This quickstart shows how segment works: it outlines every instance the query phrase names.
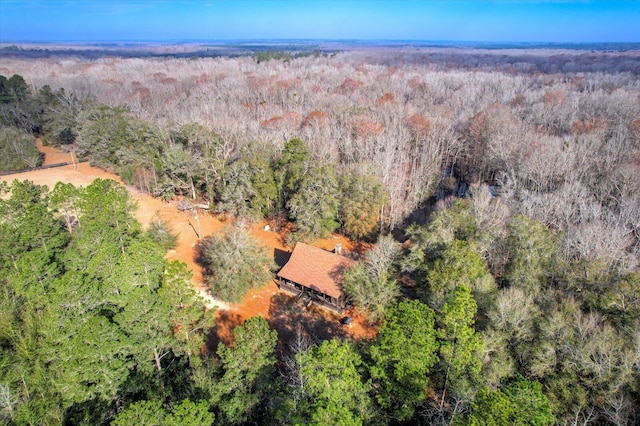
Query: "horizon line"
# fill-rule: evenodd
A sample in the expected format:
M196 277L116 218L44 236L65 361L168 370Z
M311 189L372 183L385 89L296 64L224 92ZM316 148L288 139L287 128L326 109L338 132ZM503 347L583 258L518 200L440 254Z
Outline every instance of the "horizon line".
M180 44L191 43L195 44L206 43L210 44L221 43L253 43L257 42L284 43L290 42L307 43L388 43L392 44L409 43L474 44L491 44L558 45L592 45L596 44L617 45L640 45L640 41L526 41L512 40L508 41L492 40L457 40L435 39L375 39L367 38L361 39L355 38L233 38L186 38L182 39L107 39L85 40L32 40L22 39L0 40L0 44L17 44L21 43L30 44L88 44L92 45L122 43L135 44L147 44L151 43L162 44Z

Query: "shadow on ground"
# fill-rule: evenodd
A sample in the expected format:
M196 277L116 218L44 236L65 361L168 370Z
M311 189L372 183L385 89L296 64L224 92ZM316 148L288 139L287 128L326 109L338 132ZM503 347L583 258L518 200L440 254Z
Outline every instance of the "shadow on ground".
M280 270L289 260L291 256L291 251L287 251L276 248L274 248L274 261Z
M340 321L342 317L329 311L311 304L306 306L302 301L296 300L294 296L282 292L276 294L272 297L269 312L269 322L271 327L278 331L278 351L282 354L289 352L291 344L296 340L298 331L312 343L320 343L325 340L336 338L347 338L347 333Z
M213 330L208 335L206 344L208 352L215 355L219 343L223 343L229 345L233 343L233 332L234 328L244 323L244 319L239 315L232 311L224 310L217 311L216 324Z

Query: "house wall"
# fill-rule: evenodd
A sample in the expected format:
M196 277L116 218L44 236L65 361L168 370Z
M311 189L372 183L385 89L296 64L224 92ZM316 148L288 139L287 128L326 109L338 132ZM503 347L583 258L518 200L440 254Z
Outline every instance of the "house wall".
M344 304L342 298L337 299L319 291L279 277L279 288L286 290L297 296L307 297L314 303L318 305L323 306L340 313L344 310Z

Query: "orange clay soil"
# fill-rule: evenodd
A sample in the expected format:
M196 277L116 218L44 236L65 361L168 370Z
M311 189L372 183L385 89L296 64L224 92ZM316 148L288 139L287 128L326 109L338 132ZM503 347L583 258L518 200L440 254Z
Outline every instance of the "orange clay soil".
M64 152L56 148L49 146L43 146L41 138L36 138L36 144L37 148L40 152L44 154L44 160L42 165L45 166L53 164L66 162L72 164L76 160L71 152Z
M349 327L339 324L342 316L313 305L305 307L287 293L278 291L274 279L259 288L252 289L239 304L225 303L212 297L202 276L201 269L196 263L194 248L198 240L195 230L200 226L201 237L205 237L221 231L232 219L222 220L218 217L199 211L197 222L192 212L177 210L178 200L168 203L144 194L132 187L127 188L137 204L136 217L145 229L155 215L169 222L178 237L177 247L166 254L167 259L185 262L193 273L193 284L205 301L208 308L215 308L216 335L211 336L208 346L209 350L214 351L218 342L232 343L232 330L252 316L262 316L278 331L280 350L285 349L297 330L316 342L333 337L342 337L354 339L375 338L377 328L356 312L347 313L355 319ZM15 179L32 181L37 184L46 185L51 189L60 181L80 186L88 186L95 178L112 179L122 183L118 176L84 163L28 172L11 175L0 176L0 180L11 182ZM284 233L263 230L267 222L262 221L251 225L251 232L269 251L274 257L274 262L281 266L288 258L289 247L284 246ZM328 238L317 241L314 245L331 251L339 242L343 249L362 253L367 245L354 244L343 236L335 234ZM65 153L53 147L43 146L38 138L38 149L45 154L44 165L74 161L70 153Z

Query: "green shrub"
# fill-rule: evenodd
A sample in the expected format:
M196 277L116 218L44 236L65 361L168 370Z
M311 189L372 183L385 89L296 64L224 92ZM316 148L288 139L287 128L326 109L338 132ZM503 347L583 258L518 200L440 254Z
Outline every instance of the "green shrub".
M177 234L173 233L170 223L164 219L163 219L158 216L154 216L151 221L149 228L147 232L148 236L155 242L166 250L174 249L177 245Z
M261 286L267 283L271 277L270 270L274 265L266 250L249 233L242 225L233 225L226 227L222 235L212 235L201 240L196 247L198 263L204 268L203 274L211 289L213 295L225 301L238 302L244 297L250 288Z
M41 165L43 160L43 156L37 149L35 139L32 135L13 127L4 127L0 129L0 170L3 171L17 170L36 167Z

